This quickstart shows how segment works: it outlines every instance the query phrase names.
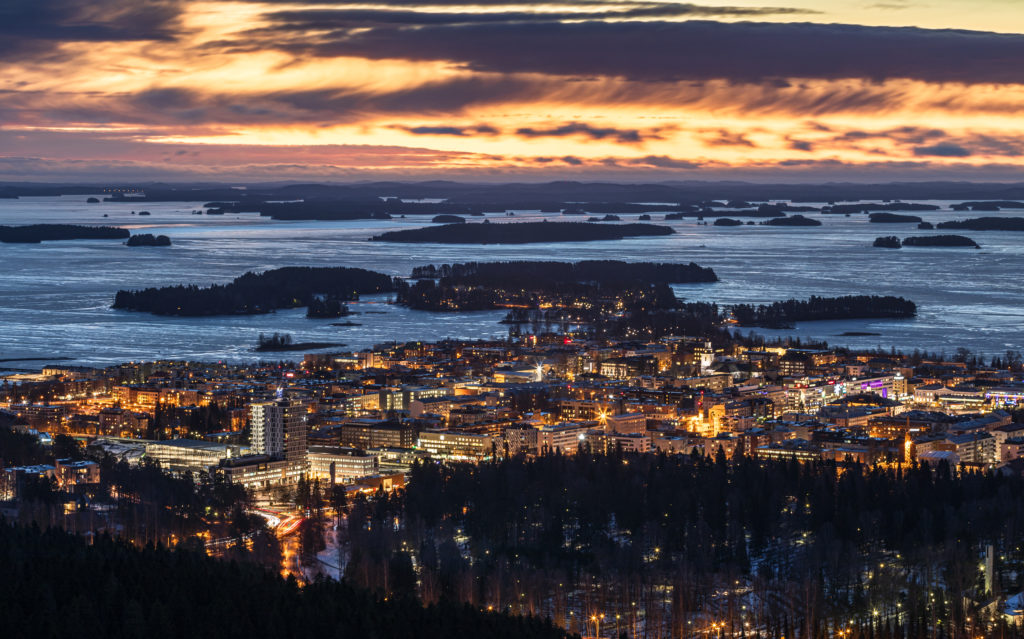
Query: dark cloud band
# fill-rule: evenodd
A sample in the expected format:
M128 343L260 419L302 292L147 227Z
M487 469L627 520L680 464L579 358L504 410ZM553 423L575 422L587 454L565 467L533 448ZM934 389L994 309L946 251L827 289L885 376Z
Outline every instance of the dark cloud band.
M538 73L577 77L614 76L636 81L661 82L724 79L754 83L789 78L845 79L860 78L877 81L901 77L931 82L994 83L1024 83L1024 36L966 31L802 23L729 23L693 20L682 22L609 22L445 25L408 28L390 26L353 31L339 30L311 37L305 30L270 41L248 43L253 46L274 46L305 55L336 56L454 62L478 71L506 73Z

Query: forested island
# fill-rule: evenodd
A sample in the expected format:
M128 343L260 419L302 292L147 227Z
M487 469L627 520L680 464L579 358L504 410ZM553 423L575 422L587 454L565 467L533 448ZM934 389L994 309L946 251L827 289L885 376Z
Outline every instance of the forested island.
M7 243L38 243L45 241L92 239L125 239L131 236L130 230L124 228L107 226L91 226L67 224L36 224L21 226L0 226L0 242Z
M648 299L653 306L671 308L676 300L667 285L674 283L714 282L718 279L713 270L694 264L632 263L610 260L577 262L529 261L472 263L419 267L413 270L412 277L418 281L412 286L399 290L398 302L415 309L441 311L487 310L501 307L536 308L544 304L557 307L573 306L588 307L627 300Z
M141 246L171 246L171 241L169 237L165 235L141 234L131 235L125 244L132 247Z
M880 237L876 238L872 247L881 248L898 249L902 247L902 243L899 237L895 236L887 236L885 237Z
M286 580L253 563L223 561L208 557L200 549L153 547L138 549L126 542L101 535L90 541L60 530L14 525L0 521L0 565L4 565L4 579L0 581L0 612L6 637L287 637L299 634L321 638L448 639L455 637L485 637L499 639L569 639L571 635L538 618L484 611L448 598L427 607L416 596L416 578L406 554L389 560L387 592L364 591L344 582L318 580L300 588L294 579Z
M724 226L728 227L741 226L744 224L741 220L730 218L717 218L713 224L715 226Z
M292 351L315 350L326 348L339 347L344 345L339 343L319 342L294 342L291 335L276 332L269 336L262 333L258 336L257 346L253 349L257 352L279 352Z
M920 223L924 221L920 216L903 215L881 212L883 213L873 213L869 214L869 222L874 223Z
M844 319L909 318L916 316L916 303L901 297L858 295L860 296L824 297L813 296L807 300L792 299L765 305L738 304L731 307L732 316L740 326L755 326L767 328L791 328L795 322Z
M432 223L445 224L458 224L465 223L466 219L460 216L444 214L435 216L431 220Z
M761 225L791 227L808 227L821 226L822 222L818 220L810 218L798 214L791 216L774 218L761 222Z
M909 237L902 240L896 236L880 237L875 240L873 246L884 248L900 248L904 246L927 247L962 247L981 248L978 244L970 238L958 235L937 235L935 236L923 236Z
M455 224L385 232L369 239L373 241L411 243L473 244L513 244L612 240L630 237L671 235L675 232L671 227L640 223L611 225L542 221L544 222Z
M956 235L937 235L931 236L908 237L903 240L903 246L932 247L960 247L981 248L973 239L964 236Z
M953 230L957 229L983 231L995 230L1006 231L1024 231L1024 218L1018 217L1010 218L988 217L942 222L937 224L937 229L948 229Z
M259 273L249 272L226 284L219 284L203 287L194 284L151 288L138 291L118 290L112 308L154 313L160 315L197 316L268 313L278 309L315 306L323 299L334 299L340 302L358 299L359 295L395 291L396 283L387 275L358 268L336 267L287 267Z

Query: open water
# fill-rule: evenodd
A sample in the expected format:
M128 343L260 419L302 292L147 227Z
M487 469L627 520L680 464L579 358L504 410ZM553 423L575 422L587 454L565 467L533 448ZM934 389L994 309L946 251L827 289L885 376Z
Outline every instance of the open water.
M0 224L58 223L109 224L171 237L172 247L127 247L117 240L63 241L34 244L0 244L0 359L37 358L98 365L144 359L185 359L240 362L261 359L252 349L259 333L287 332L297 341L339 342L352 351L386 341L505 336L501 311L445 314L415 311L388 304L385 296L350 304L357 327L330 326L338 320L309 320L302 308L265 315L198 318L163 317L110 309L116 290L184 283L224 283L245 272L288 266L356 266L396 275L409 275L412 266L474 260L547 259L618 259L630 261L692 261L714 268L721 282L675 287L680 297L724 303L760 303L819 295L874 294L903 296L918 303L919 317L909 320L860 320L801 323L793 331L760 331L770 335L797 335L855 347L951 352L962 346L986 356L1024 348L1024 233L956 232L976 239L982 249L942 248L881 249L870 246L876 236L937 234L942 231L918 231L915 224L870 224L866 215L817 215L822 227L790 228L759 226L717 227L691 219L666 223L654 212L652 222L672 225L676 235L597 242L490 246L370 243L367 238L384 230L429 225L429 215L390 220L281 222L248 213L220 216L192 215L203 204L139 202L86 204L86 195L0 200ZM943 211L912 213L932 222L985 215L1024 216L1024 211L961 213L948 210L949 202L937 202ZM494 222L552 219L579 222L580 218L518 211L515 217L487 215ZM42 361L6 361L0 367L38 369ZM263 355L264 358L298 358L298 352ZM875 336L841 337L847 331L879 333ZM150 216L131 215L132 211L149 210Z

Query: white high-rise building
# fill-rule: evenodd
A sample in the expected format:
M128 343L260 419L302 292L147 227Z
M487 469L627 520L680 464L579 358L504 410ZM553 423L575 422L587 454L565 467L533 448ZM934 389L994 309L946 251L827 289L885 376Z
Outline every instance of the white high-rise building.
M250 441L253 451L258 454L263 454L305 466L307 458L306 425L306 408L301 404L287 400L278 400L250 405Z

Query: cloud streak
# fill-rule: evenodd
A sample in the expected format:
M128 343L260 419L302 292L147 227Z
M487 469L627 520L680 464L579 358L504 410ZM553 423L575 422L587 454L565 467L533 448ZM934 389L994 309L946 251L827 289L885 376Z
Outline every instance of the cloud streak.
M615 76L635 81L660 82L725 79L750 83L789 78L845 79L856 78L878 81L899 77L930 82L987 83L1024 83L1024 36L965 31L802 23L728 23L692 20L683 22L609 22L445 25L411 28L385 27L354 31L334 31L311 38L304 26L294 33L295 38L239 45L280 47L295 54L326 56L355 56L373 59L444 60L478 71L502 73L537 73L572 77Z
M91 0L84 2L77 0L5 0L0 6L0 62L52 54L62 43L81 42L169 41L177 35L183 4L176 0Z
M521 127L514 131L517 135L528 138L581 136L593 140L612 140L625 144L636 144L648 139L663 139L657 130L647 131L642 131L635 129L624 129L612 127L598 127L578 122L572 122L549 128Z

